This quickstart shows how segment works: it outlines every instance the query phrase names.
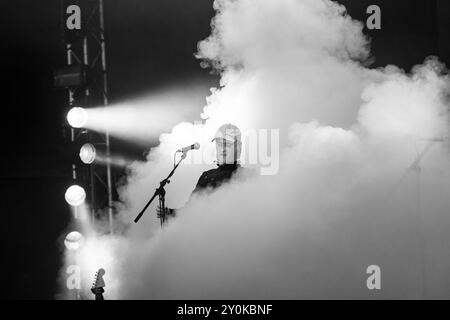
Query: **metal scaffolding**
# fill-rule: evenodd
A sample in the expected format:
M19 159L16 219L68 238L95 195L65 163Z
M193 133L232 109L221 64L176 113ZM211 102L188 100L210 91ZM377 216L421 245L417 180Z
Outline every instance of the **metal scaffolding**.
M86 108L104 106L108 105L108 92L105 36L104 13L103 0L61 0L61 25L63 48L65 53L67 66L80 67L83 81L80 85L67 87L68 93L68 109L72 107L81 107ZM77 165L75 159L72 165L72 177L77 180L81 180L87 188L86 192L91 210L92 221L94 222L106 213L103 209L107 208L109 231L113 234L113 178L110 159L110 138L108 132L95 132L84 129L68 128L70 132L70 139L73 144L82 136L84 140L98 146L104 146L106 155L106 164L102 165L93 163L89 165ZM69 29L66 24L69 14L67 9L71 6L76 6L81 9L81 28Z

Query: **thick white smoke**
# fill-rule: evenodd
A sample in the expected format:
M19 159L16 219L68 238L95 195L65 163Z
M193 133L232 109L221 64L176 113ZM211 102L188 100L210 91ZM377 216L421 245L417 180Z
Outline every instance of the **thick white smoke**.
M367 39L363 36L361 23L353 20L345 13L345 8L329 0L217 0L213 3L218 15L213 19L211 36L199 44L198 57L221 71L221 88L212 91L203 113L204 124L179 123L170 133L161 135L160 145L149 153L147 163L135 163L119 191L124 204L120 209L120 224L125 226L120 237L89 239L108 252L109 259L105 261L107 292L110 298L169 299L212 298L236 299L283 298L392 298L449 297L450 279L446 274L450 266L450 196L450 164L447 140L435 140L448 136L448 96L449 80L437 59L429 59L409 73L392 66L376 70L368 69L364 64L370 57ZM218 126L229 121L243 130L280 129L280 157L278 174L263 176L245 172L215 191L189 196L202 171L214 167L211 160L202 165L182 164L167 188L169 207L183 207L162 231L159 227L153 205L137 225L131 222L151 195L158 183L171 169L173 152L179 147L199 141L205 149ZM382 270L382 291L373 292L366 288L366 267L377 264ZM420 158L420 170L412 163Z

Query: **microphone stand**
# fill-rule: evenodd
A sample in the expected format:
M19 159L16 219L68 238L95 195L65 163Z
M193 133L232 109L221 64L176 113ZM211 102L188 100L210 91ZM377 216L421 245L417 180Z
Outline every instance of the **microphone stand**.
M166 192L164 188L166 184L170 183L170 179L179 165L186 157L186 153L182 151L182 156L178 162L174 167L170 173L165 179L161 181L159 187L155 190L154 194L134 220L136 224L140 219L148 207L152 202L155 198L157 195L159 198L159 202L162 213L159 218L160 218L161 224L161 229L165 220L166 211L165 204L165 196Z
M421 191L421 176L422 168L420 164L423 158L429 151L434 144L439 142L443 142L446 140L443 138L434 138L430 139L420 139L429 142L421 152L417 152L417 156L412 163L406 170L404 174L397 183L395 188L397 188L403 180L407 177L410 172L414 172L416 176L417 203L416 222L417 234L419 243L421 276L421 285L422 295L425 300L427 293L427 273L426 256L425 237L422 230L423 229Z

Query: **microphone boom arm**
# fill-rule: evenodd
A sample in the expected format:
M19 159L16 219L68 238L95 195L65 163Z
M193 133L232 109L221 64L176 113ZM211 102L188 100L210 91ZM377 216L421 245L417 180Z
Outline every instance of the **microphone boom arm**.
M140 219L148 207L152 202L155 198L157 196L158 196L163 199L164 199L165 195L165 190L164 188L166 184L170 183L170 179L181 162L185 159L187 153L183 153L180 159L166 178L160 182L160 186L155 190L154 194L134 220L136 224ZM165 210L165 207L161 209ZM163 222L162 220L161 223Z

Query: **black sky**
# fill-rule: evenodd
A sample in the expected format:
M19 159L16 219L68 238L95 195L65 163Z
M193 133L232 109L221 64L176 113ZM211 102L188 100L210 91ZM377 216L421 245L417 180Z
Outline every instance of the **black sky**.
M2 274L9 275L2 287L2 298L15 299L53 299L56 288L56 278L61 259L61 235L70 221L70 213L64 200L65 187L70 179L68 164L61 155L62 141L61 127L64 116L61 93L52 88L52 71L65 60L60 41L59 1L3 0L0 4L1 37L0 48L2 87L2 115L4 135L0 170L2 229ZM200 79L205 83L205 97L208 93L207 87L216 85L218 78L200 67L194 56L198 42L210 33L210 20L214 14L211 0L173 0L155 1L133 0L105 0L105 10L110 96L112 102L141 95L151 90L175 83L182 85ZM346 5L350 15L360 21L366 18L365 10L369 4L378 4L382 9L382 30L372 31L364 30L373 38L372 45L375 60L374 67L395 64L406 69L421 62L429 55L437 55L450 65L450 6L447 1L413 0L357 0L340 0ZM134 150L134 155L139 154L145 150Z

